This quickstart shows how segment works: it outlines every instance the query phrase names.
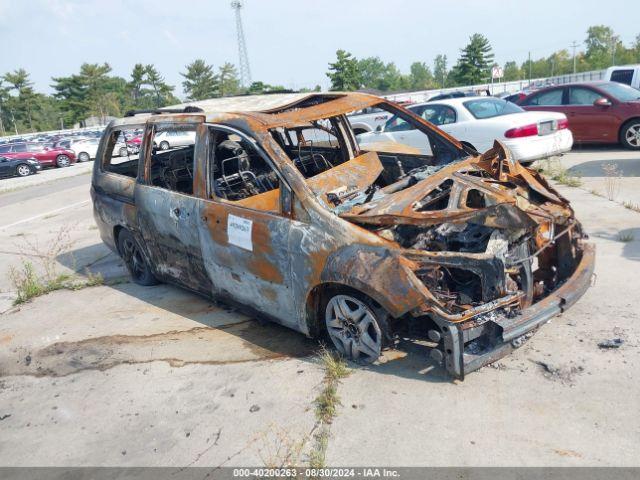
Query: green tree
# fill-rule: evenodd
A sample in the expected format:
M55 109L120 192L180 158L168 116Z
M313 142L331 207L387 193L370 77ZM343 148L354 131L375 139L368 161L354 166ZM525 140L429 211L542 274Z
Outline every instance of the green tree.
M503 70L504 70L504 81L509 82L507 81L512 81L521 80L522 78L520 69L515 61L509 61L505 63Z
M409 83L411 89L422 90L433 88L437 85L435 81L434 76L429 67L423 62L413 62L410 67Z
M131 79L129 82L128 86L130 93L131 100L134 108L140 108L139 103L146 93L144 87L145 83L146 71L144 64L138 63L134 65L131 75L130 74Z
M454 78L459 85L472 85L486 82L490 77L490 71L494 57L491 46L487 38L483 34L476 33L471 36L468 44L461 51L461 55L454 69Z
M166 83L163 76L158 71L152 63L145 66L145 83L149 85L153 93L156 108L160 108L172 103L179 103L179 101L173 94L174 87Z
M182 83L183 89L189 100L201 100L216 97L219 92L219 79L213 70L213 66L207 64L201 59L197 59L186 66L186 73L180 73L185 79Z
M16 121L24 123L30 131L34 131L34 125L33 116L35 104L37 103L37 96L33 88L33 82L30 81L29 74L21 68L5 74L3 78L9 85L9 92L15 90L16 96L9 98L8 106L14 117L14 125Z
M226 96L238 94L240 91L240 82L236 68L233 64L226 62L218 69L219 89L220 96Z
M612 58L612 53L614 45L618 48L619 42L616 38L612 28L604 25L596 25L588 28L585 43L586 47L585 58L591 69L602 69L611 66Z
M358 60L349 53L341 49L336 52L336 62L329 64L329 70L326 74L331 81L331 90L347 91L351 91L359 89L361 84L361 78L359 68Z
M272 92L286 91L285 87L280 85L273 85L267 84L261 81L254 81L250 86L247 92L251 94L274 93Z
M446 55L439 54L435 57L434 62L434 79L437 85L443 88L447 85L447 80L449 73L447 69L448 65Z

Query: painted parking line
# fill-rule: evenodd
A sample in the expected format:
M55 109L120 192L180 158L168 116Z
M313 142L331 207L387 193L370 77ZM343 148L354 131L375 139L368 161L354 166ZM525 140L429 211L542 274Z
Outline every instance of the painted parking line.
M47 216L53 214L69 209L81 206L90 202L92 200L88 199L83 201L72 204L53 210L49 211L12 223L6 225L0 226L0 230L4 230L15 226L30 222Z

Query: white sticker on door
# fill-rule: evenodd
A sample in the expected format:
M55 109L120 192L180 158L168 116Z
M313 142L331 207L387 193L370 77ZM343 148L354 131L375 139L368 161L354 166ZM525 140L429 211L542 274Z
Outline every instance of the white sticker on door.
M228 216L227 225L228 243L250 251L253 251L252 242L252 222L253 221L230 214Z

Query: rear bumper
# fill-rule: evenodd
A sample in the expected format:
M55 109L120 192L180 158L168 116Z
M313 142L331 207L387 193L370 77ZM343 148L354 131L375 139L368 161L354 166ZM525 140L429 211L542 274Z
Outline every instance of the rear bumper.
M456 325L449 325L444 335L444 365L448 373L457 378L463 379L465 375L505 356L524 342L533 331L574 304L586 291L590 285L595 265L595 245L584 242L582 256L574 272L562 286L543 299L511 318L496 313L490 320L480 326L464 329ZM493 345L490 349L478 352L474 348L474 340L489 334L495 339Z
M552 134L541 136L526 137L510 140L501 140L509 149L514 159L523 162L530 162L570 151L573 145L573 137L571 131L567 129L563 129Z

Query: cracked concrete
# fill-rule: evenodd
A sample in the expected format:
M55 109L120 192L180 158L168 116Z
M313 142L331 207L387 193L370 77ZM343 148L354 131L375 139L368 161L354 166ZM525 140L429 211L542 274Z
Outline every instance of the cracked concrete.
M309 439L316 420L313 404L325 374L312 355L318 345L291 331L271 324L262 325L242 313L171 286L142 287L129 283L55 292L18 307L10 307L11 287L5 273L21 261L15 250L35 260L24 249L24 240L51 241L62 226L71 225L72 249L57 259L61 271L82 272L86 266L112 280L125 274L118 259L99 242L88 204L0 231L0 296L6 299L0 324L0 466L174 466L263 465L278 464L278 446ZM596 284L570 311L546 325L513 355L468 376L464 382L453 382L430 363L421 344L402 344L400 350L387 352L381 364L364 367L352 364L352 374L337 387L342 404L332 423L326 465L544 465L548 466L635 465L640 447L640 423L637 412L640 330L636 305L640 294L637 272L640 258L640 214L584 191L561 187L598 247ZM0 196L4 225L88 198L88 176L80 176ZM619 349L602 350L596 344L611 337L625 339ZM553 371L571 373L569 381L546 376L538 361ZM638 233L626 244L615 239L622 229ZM570 154L570 165L579 164L582 153Z

